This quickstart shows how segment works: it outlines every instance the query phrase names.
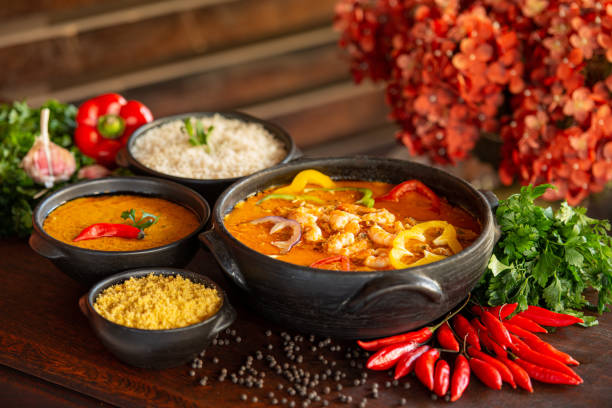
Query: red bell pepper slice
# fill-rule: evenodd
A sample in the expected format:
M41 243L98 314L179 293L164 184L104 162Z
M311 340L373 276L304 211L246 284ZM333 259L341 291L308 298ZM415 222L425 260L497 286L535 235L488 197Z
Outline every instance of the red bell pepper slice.
M84 102L79 108L76 118L77 126L74 137L75 143L82 153L94 159L99 163L109 167L115 167L115 157L118 151L126 144L129 137L138 127L153 120L153 115L147 107L138 101L126 101L120 94L104 94Z
M375 199L376 202L385 201L399 201L400 197L409 192L416 192L424 196L430 200L432 208L438 213L440 210L440 199L433 191L420 181L412 179L401 183L390 190L387 194L380 196Z
M351 266L349 258L344 255L337 255L321 259L308 266L314 268L328 269L326 268L321 268L322 266L337 263L339 262L343 271L350 271Z

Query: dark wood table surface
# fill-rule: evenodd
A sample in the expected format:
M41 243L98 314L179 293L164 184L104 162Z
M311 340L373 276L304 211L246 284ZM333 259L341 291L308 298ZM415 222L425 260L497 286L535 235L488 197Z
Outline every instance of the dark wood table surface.
M235 373L249 354L256 357L259 349L264 356L271 354L280 362L286 361L280 334L283 330L254 315L241 299L241 294L224 278L208 253L200 250L188 268L211 277L227 290L231 302L238 310L238 319L231 328L236 331L235 335L224 334L219 338L231 340L229 345L213 345L206 351L203 367L190 376L190 365L159 371L142 370L125 365L113 357L96 338L77 305L78 298L88 290L63 274L48 261L31 251L24 239L0 240L0 407L89 407L200 406L204 407L269 406L272 401L268 395L272 390L281 403L284 397L300 408L304 400L300 396L290 397L286 392L289 383L282 377L268 370L262 388L233 384L228 378L221 383L218 378L222 368ZM565 328L545 336L551 343L576 357L582 363L576 370L584 379L582 386L557 386L535 383L535 392L531 394L504 386L502 391L489 390L473 377L465 396L453 406L530 407L610 407L612 391L612 312L601 317L599 326L587 329L576 327ZM336 360L335 369L345 373L342 392L335 391L336 381L326 380L313 388L333 406L357 406L367 397L367 407L394 407L405 397L408 406L439 406L446 402L432 400L430 394L413 376L400 380L399 385L387 387L385 383L390 380L385 372L369 373L364 385L353 385L365 370L358 368L366 361L363 357L347 359L345 355L352 342L332 342L341 346L341 351L324 351L329 364L325 366L317 358L321 351L312 352L307 334L302 344L303 370L319 374ZM253 367L262 372L266 361L255 358ZM379 398L372 398L371 390L374 382L379 383ZM339 394L351 396L352 402L348 404L339 401ZM199 379L208 376L207 386L199 386ZM323 394L324 386L333 386L330 395ZM279 383L285 385L283 392L277 389ZM322 406L322 401L309 405L313 407ZM243 393L249 397L246 403L241 398ZM236 336L240 336L242 341L236 343Z

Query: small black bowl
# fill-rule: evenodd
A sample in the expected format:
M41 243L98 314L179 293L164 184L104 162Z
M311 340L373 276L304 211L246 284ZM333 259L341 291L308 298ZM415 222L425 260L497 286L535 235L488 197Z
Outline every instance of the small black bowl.
M210 209L206 201L196 192L182 185L170 181L144 177L110 177L77 183L58 190L40 202L33 212L33 224L34 230L29 240L30 247L39 254L49 259L62 271L80 283L89 286L103 278L123 270L151 266L183 267L193 258L199 246L197 235L210 219ZM187 236L164 246L136 251L103 251L87 249L67 244L52 237L44 231L43 224L46 217L56 208L66 202L80 197L107 194L131 194L160 197L184 206L193 211L200 220L198 227Z
M152 369L160 369L173 367L186 363L207 347L214 336L232 324L237 316L234 309L229 303L224 291L213 281L207 277L196 273L181 269L165 268L144 268L126 271L106 278L92 287L88 293L79 299L79 305L82 311L88 319L93 330L102 343L119 359L128 364L138 367ZM201 322L192 325L179 328L163 330L147 330L128 327L114 323L101 316L93 307L97 297L102 291L111 286L122 282L132 277L144 277L150 274L161 275L179 275L192 281L216 289L223 299L222 307L211 317Z
M197 118L209 117L218 114L230 119L236 119L246 122L251 122L260 124L269 132L284 144L287 154L279 164L287 163L301 154L296 147L292 138L284 129L270 122L239 112L227 111L229 112L201 112L185 113L158 119L139 128L131 135L125 148L120 151L117 156L117 161L120 166L127 167L135 173L174 181L192 188L213 204L222 192L233 183L243 177L219 179L196 179L171 175L154 170L144 165L135 158L131 152L132 147L137 139L152 129L174 121L192 117Z
M465 181L439 169L412 162L372 157L345 157L298 161L264 170L245 178L228 188L217 201L212 214L212 229L201 234L200 238L211 251L225 273L246 292L253 306L269 319L303 332L341 338L374 338L410 330L424 325L445 314L463 300L474 287L485 270L499 234L492 211L497 205L497 198L490 192L480 193ZM468 247L459 253L441 261L408 269L361 272L332 271L291 264L265 255L249 248L233 237L224 225L224 216L232 210L236 204L253 194L272 186L289 183L298 172L310 168L318 170L337 180L361 180L382 181L395 184L411 179L419 179L452 204L464 208L480 222L482 229L480 236Z

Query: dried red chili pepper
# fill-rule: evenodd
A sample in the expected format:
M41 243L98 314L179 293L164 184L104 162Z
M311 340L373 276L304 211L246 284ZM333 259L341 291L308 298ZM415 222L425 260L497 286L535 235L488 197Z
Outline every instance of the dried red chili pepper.
M490 364L496 368L501 376L502 380L503 381L509 384L512 388L516 389L516 385L511 371L505 364L491 356L481 351L476 350L472 347L468 347L468 353L472 356L478 358Z
M524 369L531 378L541 382L553 384L558 384L577 385L582 382L576 378L554 370L536 365L519 358L514 362Z
M509 322L514 325L534 333L549 333L546 329L535 322L520 315L516 315L511 318L507 320Z
M375 198L375 202L384 201L398 201L400 197L409 192L416 192L424 196L430 200L432 208L438 212L440 209L440 199L433 191L420 181L416 180L409 180L399 184L394 187L386 194Z
M379 350L369 358L366 365L368 369L380 371L386 370L394 366L401 357L406 353L416 349L419 344L413 341L399 343L391 345Z
M512 340L508 331L508 330L499 319L489 312L485 310L482 314L481 318L483 323L488 330L493 340L502 346L508 347L512 344Z
M579 365L579 362L567 354L557 349L534 334L517 326L511 324L507 322L503 322L509 331L523 339L526 344L534 350L551 357L555 358L565 364L570 365Z
M455 361L454 370L451 380L451 397L450 401L454 402L460 398L469 384L470 376L470 366L466 357L459 353Z
M414 341L418 343L423 343L429 340L437 329L454 316L458 314L465 306L469 300L469 295L468 297L463 305L448 315L444 320L433 326L424 327L418 330L384 338L374 340L365 342L360 340L356 343L362 348L369 351L375 351L392 344L409 341Z
M502 386L502 378L499 372L495 367L488 363L478 358L471 358L469 362L471 369L478 378L488 387L496 390L500 390Z
M498 306L487 308L485 309L488 311L496 317L497 317L501 320L505 319L507 317L515 311L518 305L518 303L512 303L508 304L505 304Z
M336 255L325 258L321 259L309 265L309 267L314 268L320 268L324 265L328 265L336 263L340 263L341 270L346 271L350 271L351 269L350 260L347 256L343 255ZM321 268L324 269L326 268Z
M432 336L434 332L430 326L415 331L366 342L362 341L357 341L358 345L364 349L370 351L378 350L384 347L401 342L412 341L419 343L423 343L429 340Z
M423 354L431 348L427 345L423 345L418 348L412 351L408 352L401 356L396 365L395 370L394 379L396 380L405 376L409 374L413 370L416 360Z
M447 350L452 351L458 352L460 350L460 346L449 324L446 322L437 330L437 338L438 342L442 348Z
M529 375L522 367L517 364L506 357L497 357L502 362L509 368L513 375L514 380L518 386L530 392L533 392L533 389Z
M472 313L478 316L481 316L483 310L485 310L502 320L504 319L515 311L519 303L512 303L510 304L504 304L499 306L491 307L484 307L479 305L475 305L470 309Z
M134 226L126 224L102 223L96 223L85 228L72 240L75 242L105 237L117 237L137 239L142 239L144 236L144 232L140 229Z
M434 373L434 385L433 389L434 393L440 397L443 397L447 392L449 387L450 377L450 366L445 360L441 359L436 362Z
M414 370L417 377L430 391L433 391L434 381L434 366L436 362L440 355L440 352L436 349L430 349L422 355L417 359L415 365Z
M453 320L453 327L461 339L465 339L466 342L480 351L481 348L478 336L476 331L465 317L461 315L457 315Z
M471 322L476 329L479 335L479 339L482 345L489 351L493 353L498 356L507 357L507 353L505 349L494 341L489 335L487 330L477 318L473 318Z
M557 371L577 379L582 383L583 381L573 370L554 358L533 350L525 343L516 336L512 335L513 344L511 347L512 351L519 357L534 364Z
M545 326L556 327L562 327L584 322L583 319L569 315L555 312L536 306L528 306L527 310L520 312L519 315L532 320L537 323Z

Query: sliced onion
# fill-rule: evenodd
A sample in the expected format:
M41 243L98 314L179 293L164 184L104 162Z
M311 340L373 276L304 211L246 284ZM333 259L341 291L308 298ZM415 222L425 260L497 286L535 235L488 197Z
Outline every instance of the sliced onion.
M271 242L271 244L277 247L281 250L281 254L284 254L288 252L300 241L302 233L301 225L297 221L278 216L267 216L251 221L252 224L258 224L268 222L274 223L274 226L270 230L270 234L273 234L283 229L288 227L292 229L292 236L286 241L279 241Z

